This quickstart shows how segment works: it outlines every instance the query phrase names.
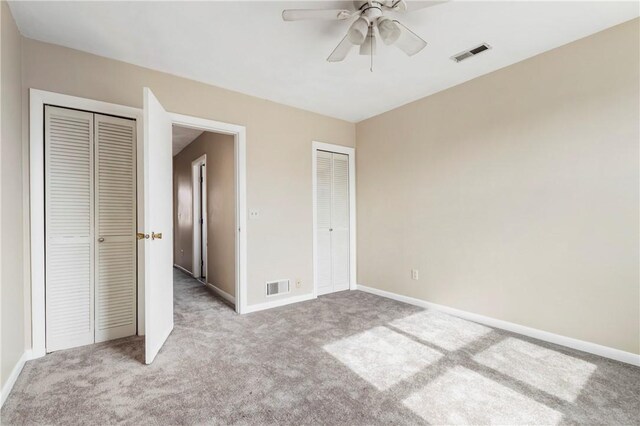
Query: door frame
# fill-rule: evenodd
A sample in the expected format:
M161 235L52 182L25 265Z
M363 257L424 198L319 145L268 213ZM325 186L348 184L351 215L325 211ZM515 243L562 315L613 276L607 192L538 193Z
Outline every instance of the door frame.
M45 221L44 152L44 105L51 105L134 119L136 120L137 216L137 230L145 230L144 217L144 159L143 150L144 138L142 109L31 88L29 92L29 180L30 268L30 292L25 292L25 303L30 305L31 311L25 320L30 322L32 351L29 357L38 358L46 355L45 312ZM246 196L246 127L227 123L173 113L169 113L174 124L219 133L233 135L235 140L236 190L236 312L240 314L247 312L247 237ZM144 293L145 282L144 271L144 244L138 244L137 269L137 335L144 335L145 326Z
M136 120L136 168L137 176L136 181L137 191L136 200L138 229L144 229L144 216L143 171L142 139L143 131L143 113L141 109L30 88L29 93L29 159L30 247L31 261L30 265L31 281L31 291L25 297L31 296L31 321L32 359L46 355L45 280L45 192L44 169L44 106L49 105L87 111L100 114L113 115ZM144 335L144 244L138 244L137 261L137 335Z
M193 244L192 251L193 277L199 280L204 275L206 281L208 272L207 243L208 236L207 215L207 193L206 170L206 154L191 162L192 181L192 204L193 236L192 240ZM203 210L206 212L202 215L203 222L196 227L196 213ZM203 171L203 181L201 187L199 182L201 166L204 166ZM198 193L202 187L202 194Z
M357 284L356 279L357 273L356 262L356 167L355 148L315 141L312 141L312 196L313 222L312 226L313 240L313 297L318 297L317 270L317 182L317 151L325 151L347 155L349 159L349 243L349 290L357 290Z
M235 311L239 314L247 313L247 226L246 155L246 126L221 122L208 119L173 113L169 113L173 125L234 136L235 180L236 198L235 202L236 212L236 231L235 300Z

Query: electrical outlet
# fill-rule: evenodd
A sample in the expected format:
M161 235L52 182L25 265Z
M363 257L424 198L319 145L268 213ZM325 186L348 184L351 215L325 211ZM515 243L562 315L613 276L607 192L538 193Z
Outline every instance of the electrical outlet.
M302 282L302 280L300 279L296 279L295 283L296 287L297 288L301 288Z
M259 217L259 211L257 210L251 210L250 209L249 214L250 219L255 219Z
M411 272L411 276L412 280L418 280L419 278L419 271L416 269L412 269Z

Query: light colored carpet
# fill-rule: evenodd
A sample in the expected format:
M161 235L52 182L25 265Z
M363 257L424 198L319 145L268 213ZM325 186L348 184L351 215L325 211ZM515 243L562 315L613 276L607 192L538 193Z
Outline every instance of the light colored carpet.
M257 424L490 424L638 424L640 411L640 369L635 367L537 341L362 292L341 292L311 301L241 316L199 283L176 270L175 275L175 328L152 366L142 364L143 340L135 337L58 352L27 363L1 413L3 424Z

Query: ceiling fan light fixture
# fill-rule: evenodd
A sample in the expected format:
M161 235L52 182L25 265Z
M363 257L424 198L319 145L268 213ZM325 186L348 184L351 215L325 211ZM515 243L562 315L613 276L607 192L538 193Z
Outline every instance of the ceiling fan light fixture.
M368 32L369 28L369 21L365 17L361 16L355 21L353 23L349 29L348 34L349 39L352 43L356 45L360 45L364 43L367 37Z
M390 19L386 18L380 18L377 22L378 31L382 40L385 45L391 45L397 41L401 34L401 31L397 24Z
M405 0L369 0L367 1L353 1L353 7L346 9L296 9L284 10L282 16L285 21L296 21L308 19L343 20L351 20L347 33L338 44L327 58L327 62L339 62L345 59L354 46L359 46L361 55L369 55L371 62L370 70L373 71L373 59L376 52L376 38L380 37L385 45L392 45L411 57L424 49L427 44L422 38L398 21L385 16L385 12L405 12L410 11ZM450 0L423 1L424 7ZM415 9L413 1L411 9Z

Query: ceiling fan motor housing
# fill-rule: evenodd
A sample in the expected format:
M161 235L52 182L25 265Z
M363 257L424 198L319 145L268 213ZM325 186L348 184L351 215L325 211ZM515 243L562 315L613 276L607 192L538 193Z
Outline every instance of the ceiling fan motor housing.
M353 3L356 6L356 10L361 10L360 15L366 18L370 22L375 22L379 18L383 16L382 3L374 1L370 3L368 2L357 1Z

